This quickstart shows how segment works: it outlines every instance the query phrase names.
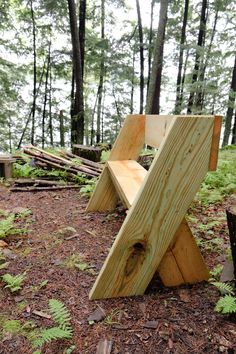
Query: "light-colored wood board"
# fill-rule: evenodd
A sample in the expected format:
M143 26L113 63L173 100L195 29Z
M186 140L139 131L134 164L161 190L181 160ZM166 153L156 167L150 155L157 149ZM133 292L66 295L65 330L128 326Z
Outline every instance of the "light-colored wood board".
M122 226L97 279L90 293L90 299L143 294L158 267L174 236L208 169L214 119L210 117L190 117L186 119L177 116L172 122L166 138L162 143L149 172L146 182L142 187Z
M146 144L155 148L159 148L164 137L167 135L168 129L174 117L175 116L165 115L146 115L145 128L145 142Z
M186 220L185 218L181 223L175 234L174 238L162 260L158 268L158 271L162 281L165 286L177 286L186 283L194 283L205 280L209 279L209 273L204 261ZM177 269L176 271L176 265L181 276L176 277ZM170 261L171 258L174 258L174 260Z
M99 211L114 210L118 199L118 197L107 166L105 166L99 179L96 186L94 191L90 199L86 209L87 212L92 211Z
M125 120L122 128L119 134L113 147L110 155L108 161L114 160L137 160L138 157L142 149L144 144L145 128L145 115L128 115Z
M222 116L215 116L213 133L211 149L211 153L209 165L209 171L215 171L217 168L218 155L219 149L220 137L222 122Z
M112 179L114 183L118 193L125 206L129 209L133 203L142 184L147 174L147 170L144 169L140 164L133 160L124 160L120 161L108 161L108 167L111 174Z

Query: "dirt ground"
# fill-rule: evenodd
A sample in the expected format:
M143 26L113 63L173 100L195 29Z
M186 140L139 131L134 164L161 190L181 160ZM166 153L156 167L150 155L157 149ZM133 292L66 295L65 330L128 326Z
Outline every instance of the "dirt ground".
M22 290L15 294L4 288L4 283L0 280L0 315L11 320L19 320L22 325L28 320L37 328L45 328L53 325L52 320L36 315L35 310L48 314L48 299L57 299L63 302L72 315L73 337L70 341L56 341L49 343L43 347L42 353L53 354L69 353L67 349L74 345L73 354L97 354L98 344L107 343L113 354L198 353L236 353L236 323L231 319L215 313L214 307L220 293L210 284L204 283L174 288L163 288L155 277L144 296L93 301L89 301L88 294L105 259L125 216L125 212L121 207L112 213L85 213L87 199L83 197L75 190L15 193L0 185L0 209L14 211L19 207L31 209L32 213L27 219L30 219L28 232L24 235L13 235L4 240L9 244L5 256L10 263L7 269L0 270L0 275L7 273L15 275L26 271L26 277ZM212 227L214 237L223 239L225 248L228 242L226 223L223 217L227 200L221 205L216 205L207 209L197 208L193 213L201 225L222 217L222 223ZM3 332L0 325L0 354L32 354L33 350L27 338L23 335ZM203 251L204 258L211 269L225 260L225 251L216 246ZM73 261L77 256L90 266L82 271L74 266ZM194 233L204 236L197 224L192 224ZM97 308L100 317L91 321ZM40 288L39 284L47 280L47 284ZM102 351L105 354L111 351Z

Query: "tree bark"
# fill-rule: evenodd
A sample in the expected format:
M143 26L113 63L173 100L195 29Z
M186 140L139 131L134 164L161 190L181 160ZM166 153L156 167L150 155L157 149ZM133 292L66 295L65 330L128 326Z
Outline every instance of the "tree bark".
M151 3L151 7L150 24L149 32L148 43L148 69L147 86L147 92L146 96L148 96L148 92L150 80L151 68L152 57L153 51L153 12L154 8L155 0L152 0Z
M101 52L100 73L99 77L98 94L97 115L97 126L96 139L96 143L99 143L101 138L101 111L102 101L103 87L105 71L105 52L103 44L102 47ZM101 38L102 42L104 41L105 37L105 0L101 0Z
M73 0L67 0L68 4L71 36L72 42L73 64L75 81L75 85L76 91L75 93L74 104L71 111L71 143L74 144L79 143L83 144L84 132L84 113L83 90L83 83L82 66L80 46L79 35L77 21L75 1Z
M236 110L235 108L234 122L232 132L232 139L231 143L232 145L236 145Z
M84 77L84 67L85 49L85 34L86 26L85 28L86 16L86 0L80 0L79 13L79 39L80 45L81 61L82 73L82 77Z
M35 132L35 121L36 101L36 96L37 76L37 63L36 44L36 28L34 12L33 5L33 0L30 0L31 17L32 23L33 46L33 93L32 112L32 117L31 136L31 144L34 144Z
M232 206L226 210L228 227L229 231L230 242L231 246L232 255L234 268L234 276L236 281L236 205L235 205L233 206Z
M179 53L178 73L177 75L176 94L175 110L174 113L176 114L180 114L182 106L182 101L183 97L181 94L181 85L182 77L183 63L184 47L186 39L186 29L188 16L189 0L185 0L184 14L183 18L183 22L181 32L180 48Z
M144 93L144 50L143 45L144 47L143 40L143 33L142 20L141 16L139 0L136 0L136 5L138 21L139 39L139 43L140 63L140 105L139 114L141 114L143 113Z
M197 45L196 53L195 58L195 63L192 78L192 86L190 90L190 93L188 102L187 113L191 115L193 108L194 100L196 89L195 91L194 84L196 83L198 78L200 65L201 55L200 50L199 52L200 47L204 47L205 39L206 26L207 12L207 0L203 0L202 2L201 13L199 29Z
M50 54L51 42L49 42L49 47L48 52L47 63L45 79L45 84L44 101L43 105L42 122L42 146L43 150L45 146L45 130L46 114L46 110L48 95L48 86L49 76L50 66L51 56Z
M65 134L64 121L63 110L60 110L59 116L60 130L59 128L60 132L60 146L63 147L65 146Z
M228 107L225 120L225 128L224 133L222 146L224 146L228 145L230 135L231 131L232 120L234 108L235 99L236 95L236 55L235 57L234 66L232 74L232 77L230 89L228 101Z
M165 31L167 20L168 0L161 0L160 5L159 22L156 42L151 74L147 100L146 114L159 114L160 108L160 102L161 82L163 62L164 41L165 39Z
M212 30L210 42L207 48L206 58L202 68L201 67L199 78L199 85L196 96L196 100L195 104L197 111L198 112L202 110L203 109L204 99L204 89L205 75L206 69L208 66L210 56L211 52L212 46L216 32L216 27L218 19L218 15L219 11L217 7L215 14L213 29Z

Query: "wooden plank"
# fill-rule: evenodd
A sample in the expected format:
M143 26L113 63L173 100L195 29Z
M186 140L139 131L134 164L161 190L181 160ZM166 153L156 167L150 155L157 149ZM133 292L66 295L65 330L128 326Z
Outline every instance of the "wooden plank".
M218 155L219 149L220 137L222 122L222 116L215 116L213 134L212 141L210 158L209 165L209 171L215 171L217 168Z
M90 298L92 299L143 294L152 278L173 238L175 233L196 193L208 169L214 119L213 117L190 117L186 119L182 117L175 117L165 139L162 143L151 168L147 179L126 218L95 283L90 293Z
M87 206L86 211L99 211L114 210L117 202L118 197L114 186L109 173L108 168L106 165L99 179L96 187L91 197Z
M138 157L142 149L144 144L145 126L145 115L128 115L125 120L122 128L120 132L112 149L111 153L109 157L109 161L120 160L137 160Z
M174 117L175 116L165 115L146 115L145 130L145 143L155 148L159 148L164 137L167 135L168 129Z
M147 171L139 164L133 160L124 160L120 161L108 161L108 167L111 174L112 179L114 183L118 193L125 206L129 209L133 203L138 192L146 175L147 175Z
M162 281L165 286L177 286L186 283L194 283L205 280L209 279L209 272L202 257L199 249L197 245L186 220L184 219L181 223L175 234L173 241L168 249L161 262L158 268L158 271Z

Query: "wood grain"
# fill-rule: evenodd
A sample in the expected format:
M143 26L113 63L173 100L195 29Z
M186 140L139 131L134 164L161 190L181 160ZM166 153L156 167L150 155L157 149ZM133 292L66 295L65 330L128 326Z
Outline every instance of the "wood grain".
M146 144L155 148L159 148L164 137L167 135L168 129L174 116L164 115L146 115L145 128L145 142Z
M95 189L92 195L86 208L86 212L93 211L102 211L113 210L115 209L118 198L118 196L115 188L109 173L108 168L109 167L105 166L99 179Z
M217 168L218 155L219 149L220 137L222 122L222 116L215 116L213 134L212 138L211 151L209 165L209 171L215 171Z
M90 299L109 297L143 294L172 240L178 227L182 220L208 169L214 121L214 117L202 117L174 117L166 137L162 143L149 172L146 182L141 189L123 224L90 294Z
M133 160L123 160L121 161L108 161L108 167L111 174L112 179L114 183L118 193L124 205L129 209L133 203L142 184L147 174L147 172L140 164Z

